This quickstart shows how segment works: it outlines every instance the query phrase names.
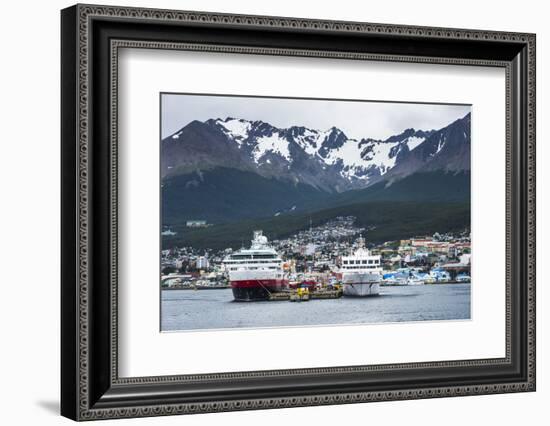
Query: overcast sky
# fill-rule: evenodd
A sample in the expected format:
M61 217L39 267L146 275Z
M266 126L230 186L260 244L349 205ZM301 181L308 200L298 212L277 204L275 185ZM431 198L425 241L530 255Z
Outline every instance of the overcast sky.
M304 100L294 99L172 94L162 94L161 103L161 124L162 139L170 135L194 120L204 121L210 119L233 117L249 120L262 120L280 128L295 126L303 126L319 130L325 130L334 126L344 131L348 137L357 139L366 138L385 139L393 135L401 133L404 129L411 128L424 130L439 129L470 112L472 106L466 105L426 104L350 101Z

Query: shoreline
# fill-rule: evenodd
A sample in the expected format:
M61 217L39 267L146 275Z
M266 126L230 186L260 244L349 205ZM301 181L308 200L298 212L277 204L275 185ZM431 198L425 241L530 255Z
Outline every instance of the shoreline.
M471 282L465 282L451 281L449 282L438 282L426 284L413 285L393 284L386 284L380 283L380 287L416 287L429 286L438 285L436 286L445 285L467 284L471 285ZM162 291L166 290L170 291L175 290L216 290L231 289L231 285L227 286L211 286L195 287L183 286L179 287L175 286L171 287L162 287L161 289Z

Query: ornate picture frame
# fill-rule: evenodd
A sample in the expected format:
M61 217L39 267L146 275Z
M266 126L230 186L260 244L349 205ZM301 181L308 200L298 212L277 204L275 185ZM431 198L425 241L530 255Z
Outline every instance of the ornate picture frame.
M535 34L347 22L87 5L76 5L61 12L62 86L62 110L61 135L62 179L61 386L61 414L75 420L86 420L336 404L531 391L535 390ZM506 262L506 354L504 358L292 369L142 377L119 377L117 265L118 259L118 152L117 148L118 86L118 53L121 48L180 50L394 62L482 66L504 68L506 75L506 177Z

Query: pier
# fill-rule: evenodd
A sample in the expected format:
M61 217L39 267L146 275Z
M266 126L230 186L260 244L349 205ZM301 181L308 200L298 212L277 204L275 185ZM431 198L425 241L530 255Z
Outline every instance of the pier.
M290 301L294 302L299 301L307 301L317 299L337 299L341 297L343 293L341 289L334 290L324 289L313 291L300 291L301 289L296 289L287 291L275 292L270 293L269 297L269 301Z

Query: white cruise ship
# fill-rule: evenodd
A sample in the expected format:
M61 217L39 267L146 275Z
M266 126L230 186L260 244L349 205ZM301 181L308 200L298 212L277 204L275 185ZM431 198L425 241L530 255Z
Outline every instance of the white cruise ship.
M283 261L274 248L268 245L267 237L263 236L261 231L254 231L250 249L241 249L227 256L223 261L224 268L228 274L233 293L234 299L238 301L244 301L267 300L272 292L280 291L288 286L288 280L285 279L283 271Z
M343 296L354 296L358 297L373 296L379 295L379 289L382 276L381 255L371 255L369 250L365 248L365 241L361 236L358 240L358 248L351 256L343 256L340 271L342 277L343 291Z

